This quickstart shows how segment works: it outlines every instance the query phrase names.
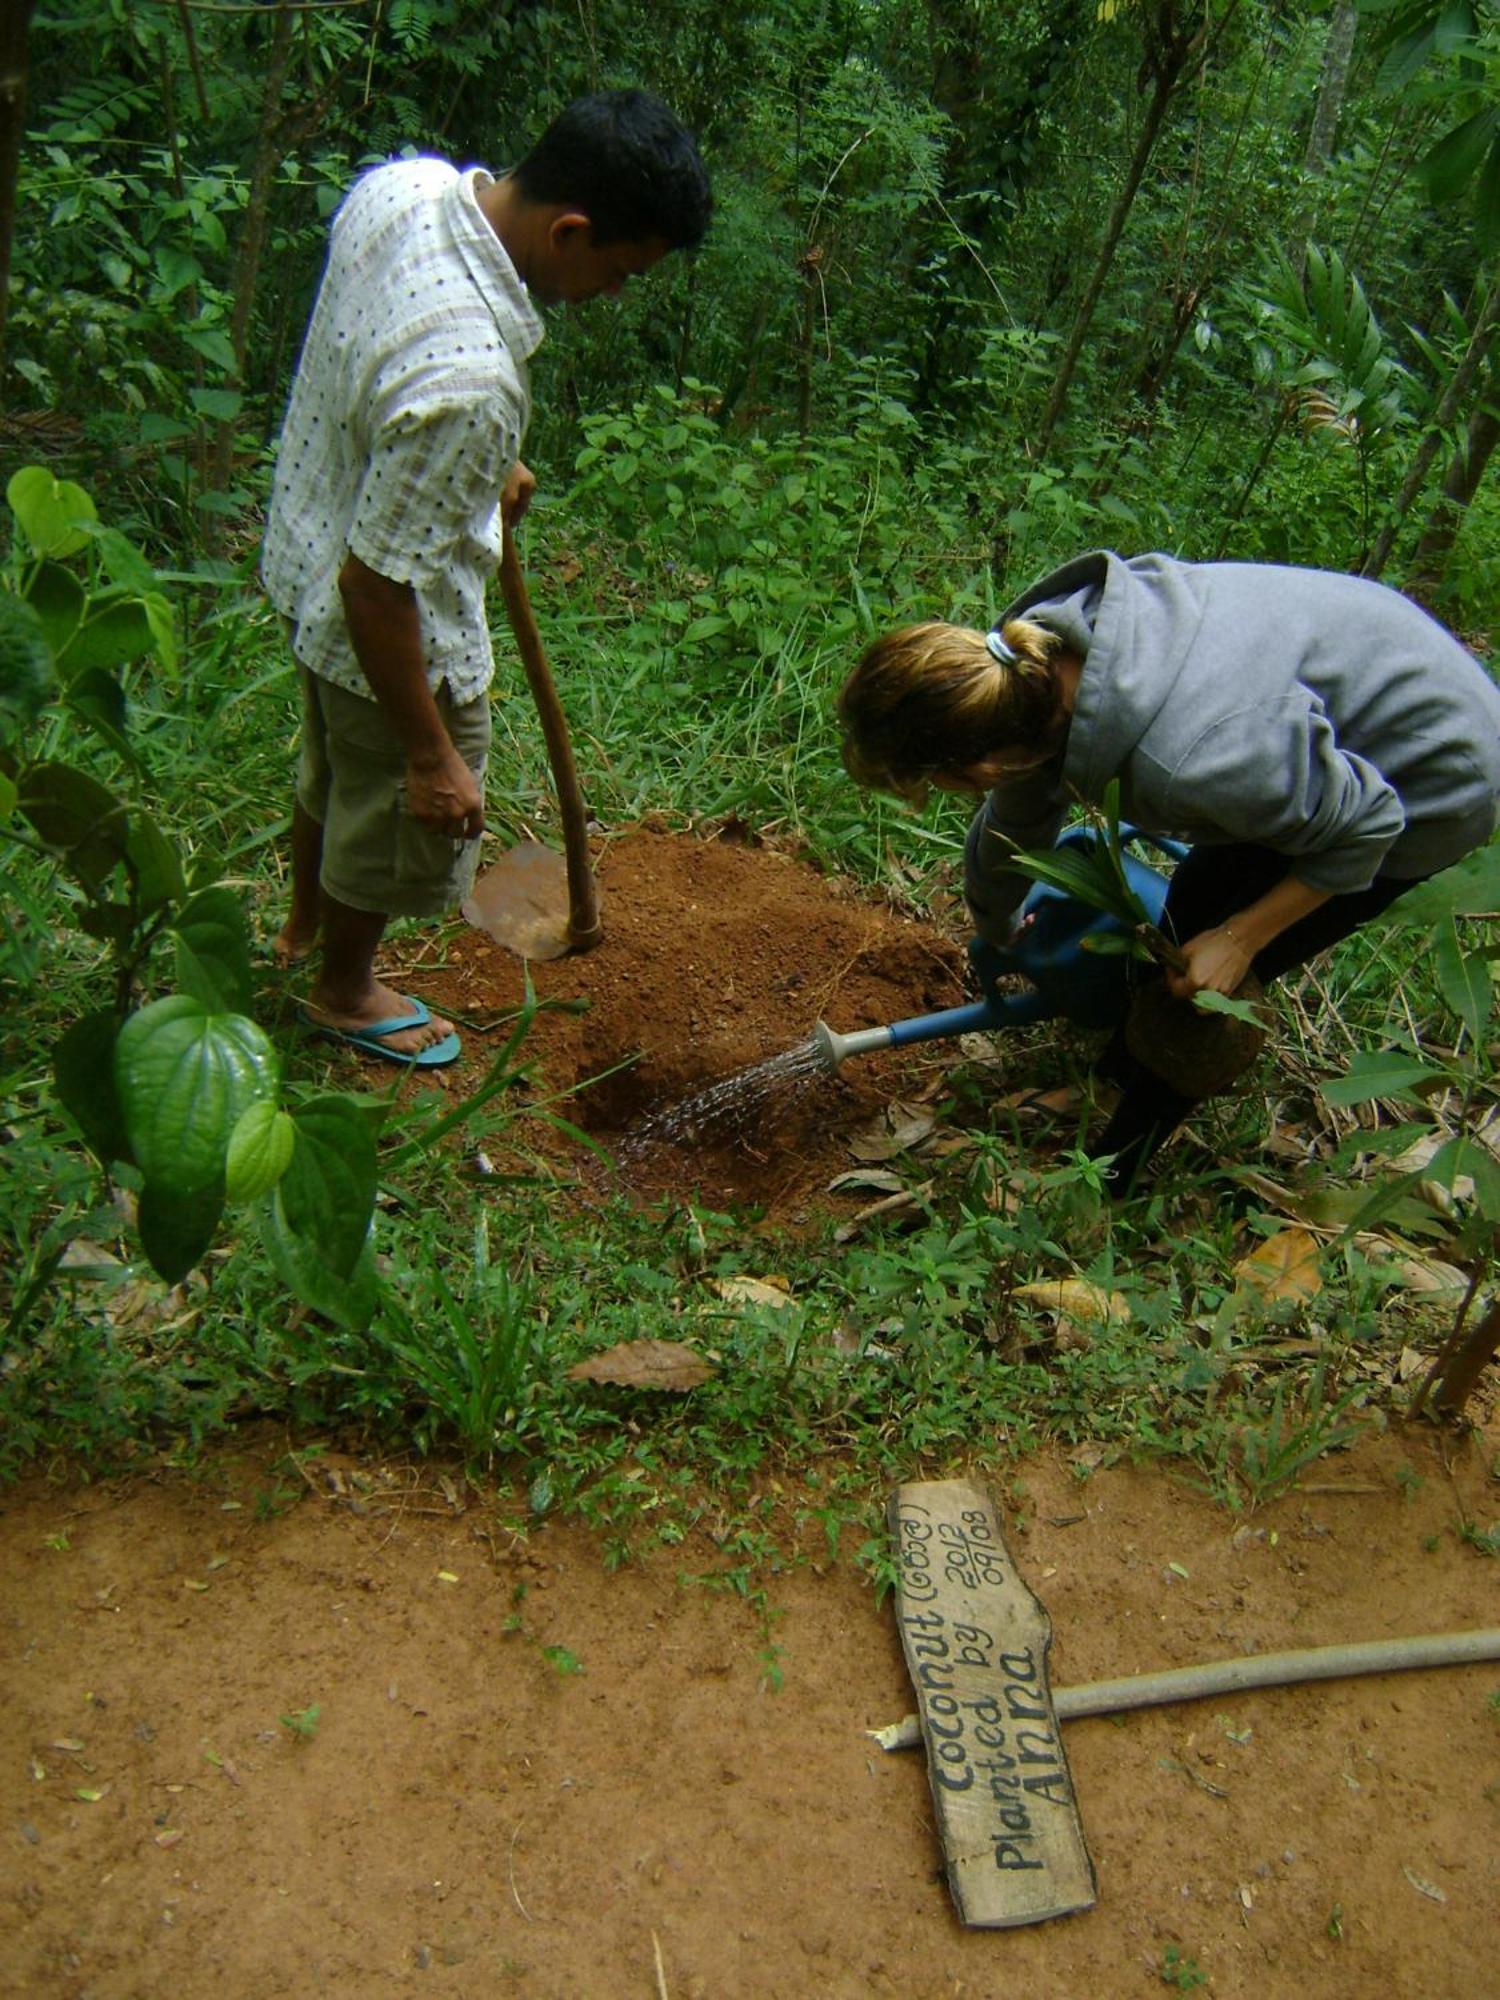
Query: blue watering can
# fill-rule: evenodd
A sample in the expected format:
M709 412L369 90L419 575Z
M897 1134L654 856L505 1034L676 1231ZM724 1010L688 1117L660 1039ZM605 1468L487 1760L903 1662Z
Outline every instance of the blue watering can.
M1011 945L1002 948L977 938L969 944L970 959L984 997L974 1003L842 1035L820 1021L813 1032L814 1046L828 1068L835 1071L848 1057L957 1035L1024 1026L1059 1015L1085 1029L1114 1028L1123 1021L1129 1004L1129 959L1122 954L1091 951L1083 945L1087 937L1124 934L1126 926L1053 886L1037 882L1023 901L1019 915L1026 921ZM1153 922L1159 922L1167 891L1167 879L1132 853L1123 854L1126 879ZM1082 826L1067 831L1056 846L1086 848L1101 837L1093 828ZM1000 994L996 982L1005 975L1020 975L1030 983L1030 991ZM1152 844L1175 860L1188 851L1181 843L1152 835ZM1141 838L1137 829L1121 825L1122 843Z

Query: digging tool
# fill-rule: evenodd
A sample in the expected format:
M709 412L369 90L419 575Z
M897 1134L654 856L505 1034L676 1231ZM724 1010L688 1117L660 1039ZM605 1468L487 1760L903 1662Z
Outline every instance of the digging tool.
M461 910L465 918L508 950L528 959L548 960L593 949L603 938L596 887L590 861L586 820L566 720L553 682L527 592L514 536L505 532L499 576L506 609L543 730L555 783L564 838L565 858L536 840L523 842L484 871Z

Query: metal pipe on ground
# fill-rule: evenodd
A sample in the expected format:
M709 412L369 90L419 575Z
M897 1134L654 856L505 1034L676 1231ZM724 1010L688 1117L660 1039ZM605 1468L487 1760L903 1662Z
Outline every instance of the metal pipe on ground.
M1056 1714L1064 1720L1231 1694L1254 1688L1500 1660L1500 1627L1280 1652L1082 1684L1051 1691ZM917 1716L911 1714L898 1723L865 1732L888 1750L920 1747L921 1737Z

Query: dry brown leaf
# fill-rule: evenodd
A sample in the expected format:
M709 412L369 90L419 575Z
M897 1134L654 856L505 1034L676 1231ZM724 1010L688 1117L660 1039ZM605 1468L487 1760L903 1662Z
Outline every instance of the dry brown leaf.
M846 1171L836 1176L828 1185L828 1192L865 1191L882 1194L900 1193L904 1185L899 1175L891 1171L871 1167Z
M88 1238L78 1237L69 1240L58 1259L58 1268L71 1272L113 1276L123 1268L121 1260L105 1247Z
M1472 1176L1456 1175L1450 1185L1424 1178L1418 1182L1418 1189L1423 1199L1441 1214L1450 1216L1456 1204L1467 1204L1473 1200L1475 1191ZM1419 1173L1448 1142L1450 1134L1435 1131L1419 1139L1389 1162L1394 1173Z
M727 1303L738 1305L761 1305L783 1310L795 1303L785 1280L777 1278L763 1280L742 1276L734 1276L724 1279L710 1281L710 1288Z
M1469 1286L1468 1276L1457 1267L1441 1259L1420 1255L1408 1247L1375 1234L1360 1234L1355 1240L1358 1248L1368 1257L1383 1264L1389 1277L1408 1290L1441 1297L1460 1298Z
M679 1392L690 1390L713 1378L715 1371L697 1350L685 1344L653 1339L623 1342L581 1361L566 1371L568 1379L600 1381L627 1387Z
M1323 1282L1319 1266L1319 1245L1311 1233L1299 1226L1278 1232L1235 1265L1233 1274L1242 1286L1257 1293L1265 1300L1311 1299L1321 1290Z
M936 1122L934 1114L894 1101L870 1124L851 1135L847 1149L857 1159L872 1163L891 1159L920 1145L931 1133Z
M1398 1260L1395 1269L1401 1283L1411 1290L1457 1301L1468 1290L1469 1278L1462 1270L1442 1260L1412 1256Z
M1131 1318L1131 1308L1123 1295L1082 1279L1063 1279L1032 1283L1016 1288L1013 1297L1029 1300L1071 1321L1101 1324L1126 1322Z
M976 1142L973 1136L966 1133L949 1131L936 1134L929 1145L924 1148L924 1160L949 1158L961 1153L975 1150Z
M1062 1086L1049 1091L1040 1091L1033 1087L1010 1092L994 1101L995 1108L1028 1111L1057 1115L1075 1110L1080 1100L1080 1091L1070 1086Z

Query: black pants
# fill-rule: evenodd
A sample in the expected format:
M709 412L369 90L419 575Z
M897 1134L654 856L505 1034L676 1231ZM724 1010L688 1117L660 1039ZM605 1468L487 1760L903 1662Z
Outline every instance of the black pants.
M1169 887L1160 927L1179 945L1248 907L1287 875L1291 864L1283 853L1249 843L1192 849L1176 869ZM1116 1156L1105 1178L1113 1195L1128 1193L1146 1162L1198 1102L1175 1091L1129 1055L1121 1029L1100 1064L1122 1087L1122 1098L1092 1151ZM1420 878L1400 879L1378 876L1365 890L1334 896L1281 933L1253 959L1253 969L1265 986L1346 936L1381 911Z

